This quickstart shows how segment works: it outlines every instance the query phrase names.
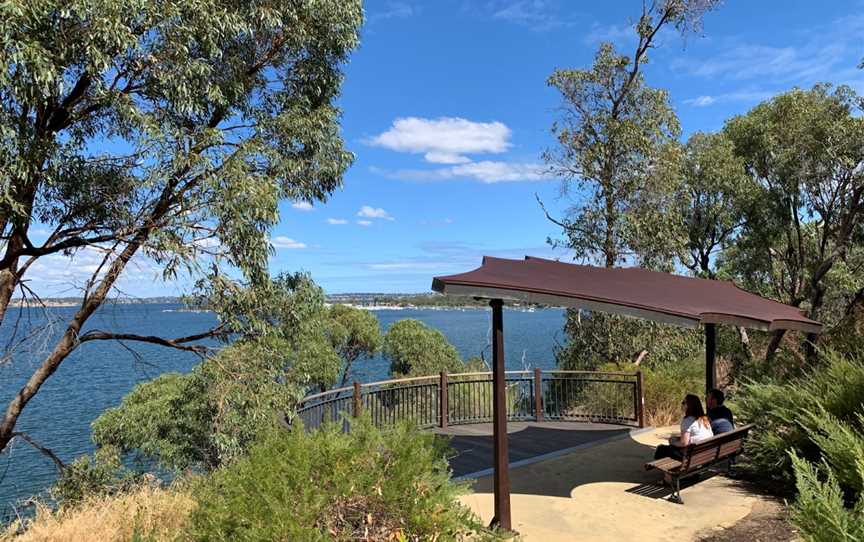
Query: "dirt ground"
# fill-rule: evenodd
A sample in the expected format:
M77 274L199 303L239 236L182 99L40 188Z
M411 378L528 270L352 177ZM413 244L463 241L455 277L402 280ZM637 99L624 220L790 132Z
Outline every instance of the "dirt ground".
M786 507L778 500L757 500L749 515L731 527L711 530L707 532L700 533L696 540L700 542L791 542L800 540L798 533L788 521Z

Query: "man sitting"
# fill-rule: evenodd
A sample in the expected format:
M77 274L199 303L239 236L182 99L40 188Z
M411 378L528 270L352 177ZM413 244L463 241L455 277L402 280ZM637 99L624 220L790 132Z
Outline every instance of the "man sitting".
M724 393L718 389L713 389L708 392L706 397L707 415L711 422L712 431L716 435L734 430L734 420L732 412L724 405L725 397Z

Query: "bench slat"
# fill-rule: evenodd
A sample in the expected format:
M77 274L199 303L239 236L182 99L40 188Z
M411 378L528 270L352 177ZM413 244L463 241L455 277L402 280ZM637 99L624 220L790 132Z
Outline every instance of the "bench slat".
M650 462L645 465L646 470L657 469L665 472L669 472L674 471L680 468L683 462L672 458L663 458Z

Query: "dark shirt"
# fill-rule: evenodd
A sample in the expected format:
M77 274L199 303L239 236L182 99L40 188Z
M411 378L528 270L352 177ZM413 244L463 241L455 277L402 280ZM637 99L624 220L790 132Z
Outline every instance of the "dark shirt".
M732 412L725 406L722 405L717 407L708 409L707 415L709 419L713 421L722 418L726 419L734 425L734 421Z

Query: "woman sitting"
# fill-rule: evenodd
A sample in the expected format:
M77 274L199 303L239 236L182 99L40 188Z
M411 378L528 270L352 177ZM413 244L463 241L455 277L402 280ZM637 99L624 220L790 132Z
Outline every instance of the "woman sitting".
M669 438L669 445L659 445L656 450L654 458L659 459L669 457L679 460L683 458L684 450L687 446L705 441L713 436L710 420L706 415L700 400L696 395L688 394L682 402L684 416L681 422L681 431L680 436Z

